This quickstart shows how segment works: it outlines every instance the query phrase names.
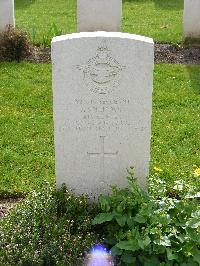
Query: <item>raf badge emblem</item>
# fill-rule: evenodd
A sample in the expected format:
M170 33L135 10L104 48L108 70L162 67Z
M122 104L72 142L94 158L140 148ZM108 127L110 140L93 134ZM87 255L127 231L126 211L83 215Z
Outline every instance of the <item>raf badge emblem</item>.
M107 94L113 91L113 89L119 85L119 82L122 70L124 69L124 66L121 66L111 55L111 53L105 43L101 43L103 44L98 47L96 55L88 61L86 65L78 66L76 67L80 70L83 71L84 79L85 82L91 92L102 95Z

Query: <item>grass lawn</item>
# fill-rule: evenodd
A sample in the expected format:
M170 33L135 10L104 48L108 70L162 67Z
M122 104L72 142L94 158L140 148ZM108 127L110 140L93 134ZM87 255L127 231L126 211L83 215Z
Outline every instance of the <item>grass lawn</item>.
M183 0L123 0L123 31L153 37L156 41L165 42L180 43L182 39L182 20ZM36 43L45 44L50 42L53 35L57 35L74 32L76 31L76 0L15 0L15 8L16 22L17 26L29 32L33 41Z
M1 113L0 122L0 133L1 137L0 146L0 194L10 193L12 194L29 191L42 185L48 180L52 185L55 181L53 142L52 96L51 85L51 66L46 64L10 63L0 63L0 109ZM153 167L156 166L166 170L170 173L172 179L176 179L182 172L186 180L188 171L192 171L196 166L200 167L200 149L199 145L200 135L199 127L200 121L200 66L162 65L155 65L154 85L152 134L151 157L151 173L153 173Z
M138 34L151 37L156 41L162 42L179 43L182 41L182 34L183 6L184 0L123 0L123 31L126 32Z
M2 139L0 143L1 157L1 161L0 191L4 190L10 192L17 192L31 190L44 183L44 178L53 182L54 178L53 133L52 108L51 91L51 65L22 64L9 63L7 64L0 64L0 74L1 78L0 85L0 106L1 111L0 132Z

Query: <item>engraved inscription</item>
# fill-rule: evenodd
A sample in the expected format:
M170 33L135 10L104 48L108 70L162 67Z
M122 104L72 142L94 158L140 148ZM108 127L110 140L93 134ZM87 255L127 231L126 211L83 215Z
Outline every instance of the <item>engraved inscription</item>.
M105 140L106 136L100 136L101 147L101 151L99 152L87 152L87 154L91 157L101 156L100 157L100 168L101 178L104 179L105 179L105 158L108 157L115 157L118 153L118 151L117 151L113 153L105 152Z
M119 85L120 78L121 76L121 72L125 67L119 64L118 61L113 58L110 51L104 42L98 47L96 55L88 61L86 65L78 66L76 67L80 70L83 71L84 79L84 80L90 91L95 93L97 94L104 95L109 93L113 91L113 89Z
M136 121L130 120L128 115L131 111L131 107L134 103L128 98L119 97L115 97L111 99L99 98L101 99L74 98L74 101L70 102L65 112L71 113L70 112L72 108L71 106L75 106L76 112L77 115L72 119L66 119L63 123L61 130L90 131L94 131L98 132L103 135L106 130L115 132L119 130L123 130L126 128L137 130L146 130L141 124L139 120Z
M109 100L101 99L91 100L75 99L75 103L79 109L80 119L75 121L76 125L76 129L81 130L91 130L93 129L97 131L108 130L112 129L117 130L124 127L130 126L130 121L124 117L124 112L128 113L129 106L130 104L130 100L126 98L114 98Z

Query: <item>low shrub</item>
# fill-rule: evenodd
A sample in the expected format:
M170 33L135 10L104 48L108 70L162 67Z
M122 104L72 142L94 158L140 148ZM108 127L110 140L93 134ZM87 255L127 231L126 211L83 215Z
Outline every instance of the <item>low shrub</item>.
M89 203L85 197L75 197L63 186L59 192L49 186L39 192L34 192L6 217L0 223L0 265L7 266L18 265L23 266L34 265L57 265L61 266L68 265L72 266L83 265L85 256L89 249L96 244L101 243L108 248L119 265L146 266L198 266L200 261L200 207L198 201L199 194L181 181L176 181L170 194L176 197L169 197L169 189L161 179L161 175L157 175L153 182L150 178L149 193L141 190L135 181L133 171L129 170L128 179L129 186L125 190L114 187L111 196L101 196L99 200L99 206Z
M148 188L149 193L156 199L169 198L183 199L188 198L200 198L200 168L194 168L193 171L188 171L184 173L180 173L178 177L176 173L173 175L166 170L163 170L159 168L155 167L154 166L154 170L152 174L149 178L148 181L149 181Z
M19 61L23 60L29 53L30 55L31 47L29 39L28 34L18 29L17 29L10 25L8 25L6 29L0 35L0 56L3 60L10 61Z
M194 195L189 197L183 197L180 199L166 197L158 198L141 190L135 181L133 171L131 169L128 176L129 188L123 189L113 188L112 196L101 196L99 201L101 209L101 213L97 215L93 221L94 225L103 224L106 238L106 243L110 245L112 254L118 257L120 265L150 265L155 266L159 265L166 266L174 265L189 266L198 266L200 262L200 207L197 200Z
M81 265L85 253L95 244L99 242L99 235L93 230L91 222L97 212L95 206L89 205L86 198L82 197L76 197L70 194L64 186L57 192L49 186L38 193L35 192L18 206L9 216L0 222L0 265L6 266L19 265L60 265Z

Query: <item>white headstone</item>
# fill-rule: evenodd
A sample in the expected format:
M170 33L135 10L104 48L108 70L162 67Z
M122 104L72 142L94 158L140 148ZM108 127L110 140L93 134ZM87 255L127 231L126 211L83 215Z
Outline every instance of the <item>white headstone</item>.
M122 7L122 0L77 0L77 31L79 32L98 31L108 31L110 32L121 31L121 27Z
M200 0L185 0L184 3L184 38L200 38Z
M53 38L52 45L53 79L53 88L56 166L57 185L59 188L63 182L77 194L85 193L91 196L109 193L111 184L121 187L127 186L126 169L134 165L135 174L141 187L146 188L146 177L148 173L150 153L152 100L152 91L154 51L153 40L145 37L122 33L93 32L95 33L78 33Z
M7 25L11 25L15 26L14 11L14 0L0 0L0 32L4 30L6 30L5 29Z

